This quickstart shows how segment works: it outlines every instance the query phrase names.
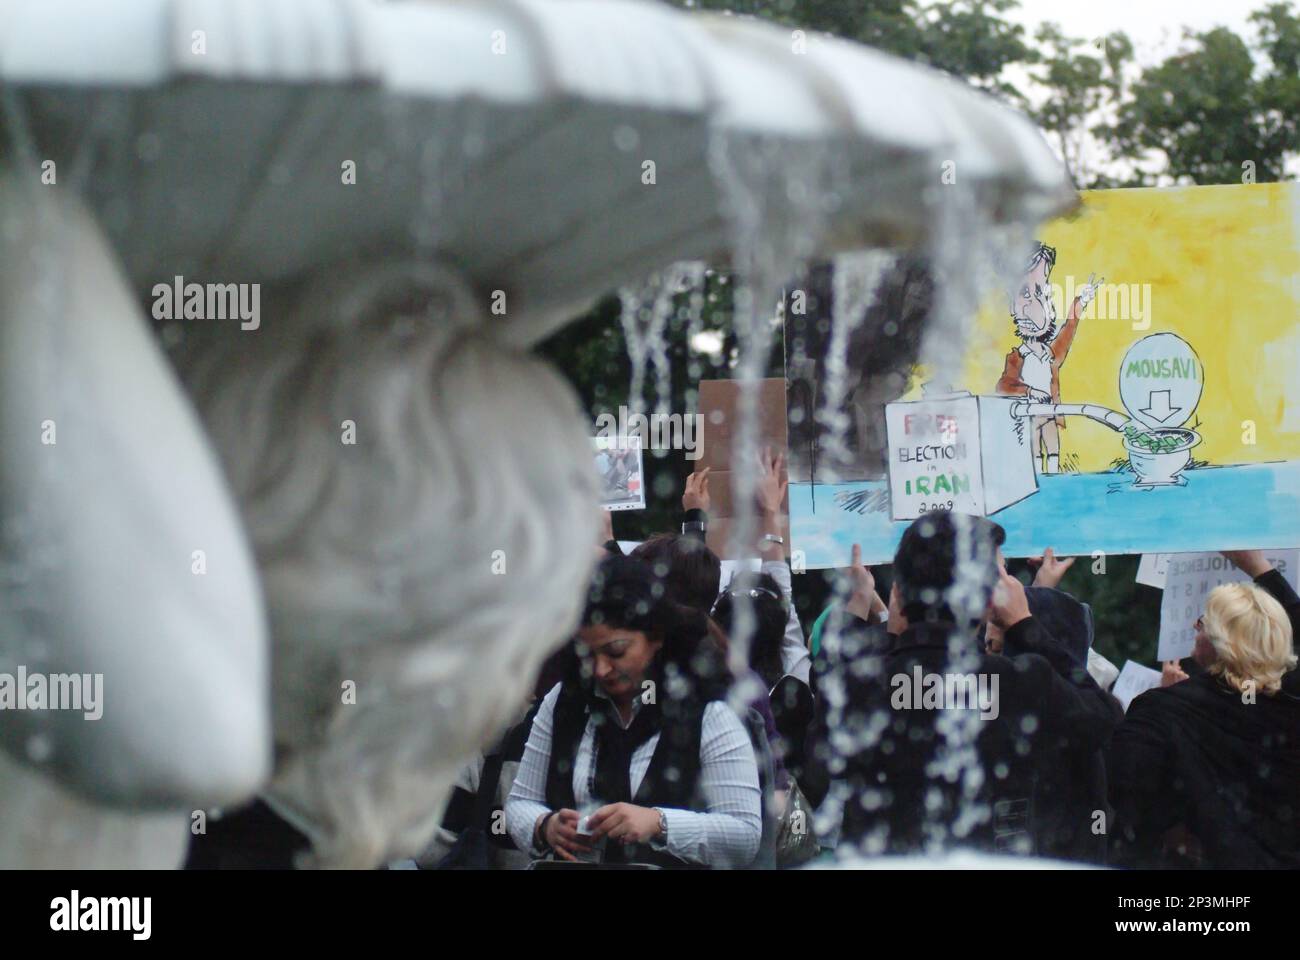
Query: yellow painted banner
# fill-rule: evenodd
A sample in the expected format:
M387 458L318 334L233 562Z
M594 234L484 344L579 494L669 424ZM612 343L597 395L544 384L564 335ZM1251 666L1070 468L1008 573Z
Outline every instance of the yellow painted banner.
M1173 332L1191 345L1204 367L1203 391L1189 424L1202 435L1195 457L1213 464L1300 459L1300 188L1296 184L1255 185L1086 191L1078 213L1041 228L1038 239L1056 252L1050 279L1058 325L1063 326L1078 291L1094 276L1102 285L1080 318L1067 355L1058 365L1059 403L1094 403L1121 411L1120 368L1127 350L1144 336ZM1021 345L1006 299L982 309L967 357L964 388L979 394L997 393L1007 354ZM1059 435L1062 460L1083 473L1107 469L1117 454L1109 428L1078 416L1066 419Z
M1270 184L1097 191L1086 193L1076 213L1041 227L1009 289L991 298L975 319L957 384L925 384L926 370L915 370L906 395L884 403L886 471L883 477L864 473L835 482L791 484L792 537L809 567L841 565L855 542L869 561L888 560L906 523L929 510L949 509L992 516L1007 529L1007 555L1033 555L1049 545L1070 554L1159 552L1300 547L1300 184Z

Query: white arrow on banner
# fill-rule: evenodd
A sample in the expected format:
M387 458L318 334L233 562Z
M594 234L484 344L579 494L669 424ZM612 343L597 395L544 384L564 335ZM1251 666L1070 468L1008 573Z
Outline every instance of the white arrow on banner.
M1182 407L1172 407L1170 401L1171 393L1170 389L1160 391L1151 391L1149 395L1148 407L1139 411L1162 423L1166 422L1173 416L1181 411Z

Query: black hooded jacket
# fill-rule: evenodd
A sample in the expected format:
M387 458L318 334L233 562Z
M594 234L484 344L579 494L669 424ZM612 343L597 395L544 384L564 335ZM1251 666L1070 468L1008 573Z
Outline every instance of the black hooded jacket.
M911 853L925 848L934 839L948 846L1021 854L1055 854L1041 787L1048 771L1055 771L1064 744L1083 754L1103 748L1123 714L1116 700L1097 686L1083 667L1031 616L1006 631L1002 655L975 652L976 638L951 623L915 623L889 644L862 644L876 669L866 669L863 658L840 665L848 705L842 718L820 717L814 729L811 764L823 768L822 783L841 778L847 790L841 844L891 853ZM951 709L909 709L900 694L902 676L952 673L950 638L971 648L964 671L997 683L996 716L972 720L975 763L963 763L945 748L945 730L955 719Z
M1111 799L1117 809L1112 862L1130 866L1279 867L1300 868L1300 671L1292 670L1284 677L1280 693L1255 695L1253 703L1214 675L1202 674L1168 687L1150 690L1135 699L1114 738L1110 758ZM1300 634L1300 598L1280 574L1273 570L1256 579L1256 584L1274 596L1285 608L1296 636ZM1170 830L1183 842L1183 854L1165 840Z

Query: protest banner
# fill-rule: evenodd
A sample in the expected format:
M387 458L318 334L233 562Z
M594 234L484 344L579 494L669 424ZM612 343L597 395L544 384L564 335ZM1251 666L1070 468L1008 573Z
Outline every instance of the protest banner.
M1300 344L1300 184L1274 184L1086 191L1079 213L1042 226L1011 289L969 305L972 329L956 366L940 384L917 359L923 347L907 337L929 300L915 263L901 263L885 276L876 301L848 338L840 362L829 362L831 296L820 297L822 313L786 313L786 340L793 544L811 568L842 565L855 541L868 562L888 562L908 520L937 505L989 515L1007 530L1006 556L1033 556L1050 546L1063 556L1288 547L1300 542ZM928 416L933 436L920 438L907 428L926 425Z

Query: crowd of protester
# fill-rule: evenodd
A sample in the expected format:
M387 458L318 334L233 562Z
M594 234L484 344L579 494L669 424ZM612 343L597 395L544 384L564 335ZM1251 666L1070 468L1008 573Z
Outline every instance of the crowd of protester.
M418 864L423 867L792 867L817 858L941 854L961 850L1119 866L1300 867L1300 680L1294 646L1300 597L1257 550L1224 553L1253 582L1219 587L1210 594L1186 665L1167 664L1160 686L1136 697L1126 712L1108 690L1119 671L1095 651L1091 610L1058 587L1070 563L1046 550L1029 587L1006 571L1002 528L987 519L937 510L910 524L897 547L887 600L854 546L843 595L817 617L807 641L794 607L780 512L785 493L781 457L765 450L756 477L758 569L743 569L723 583L722 562L707 545L708 470L690 475L681 532L652 536L624 557L608 523L580 629L544 669L527 715L464 771L435 841Z

